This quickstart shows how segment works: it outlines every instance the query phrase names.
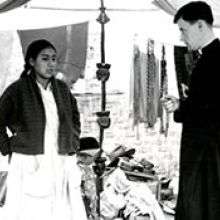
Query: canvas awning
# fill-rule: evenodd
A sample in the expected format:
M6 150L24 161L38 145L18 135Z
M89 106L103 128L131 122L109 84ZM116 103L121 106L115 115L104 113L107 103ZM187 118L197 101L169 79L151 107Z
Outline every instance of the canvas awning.
M0 3L0 12L3 12L11 10L21 6L25 4L29 1L31 0L1 0Z

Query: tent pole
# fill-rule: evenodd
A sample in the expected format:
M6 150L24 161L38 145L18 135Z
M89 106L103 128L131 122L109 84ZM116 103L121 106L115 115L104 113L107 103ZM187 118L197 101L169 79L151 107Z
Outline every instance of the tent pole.
M105 13L104 0L101 0L100 14L97 20L101 25L101 43L100 47L101 51L101 62L96 64L97 68L96 75L97 79L100 80L101 84L101 110L100 112L96 112L97 118L97 122L99 126L100 129L99 140L100 149L98 155L95 160L94 170L96 175L96 191L97 197L96 206L97 216L99 220L101 216L100 209L100 194L103 190L103 185L102 176L105 170L105 162L106 160L102 155L103 150L102 147L104 136L104 129L108 128L110 125L110 111L106 111L106 82L109 78L110 74L109 70L110 68L110 64L105 63L105 24L110 20Z

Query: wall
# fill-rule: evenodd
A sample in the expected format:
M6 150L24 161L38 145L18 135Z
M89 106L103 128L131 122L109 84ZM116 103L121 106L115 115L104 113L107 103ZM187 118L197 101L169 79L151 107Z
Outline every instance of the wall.
M121 144L129 148L136 148L135 158L138 160L145 158L154 163L156 169L161 175L171 176L178 175L179 147L181 127L180 125L173 122L172 115L170 115L170 125L167 138L162 134L159 133L159 120L153 129L146 129L144 124L140 124L139 128L133 128L132 124L132 120L129 116L129 105L127 95L119 93L107 94L107 103L106 110L110 110L111 125L109 129L105 129L103 145L103 149L107 152L109 152L119 145ZM95 136L99 141L99 127L96 121L97 118L94 112L100 111L101 102L100 95L87 95L77 96L79 107L81 113L82 129L82 136Z
M146 129L144 123L134 129L132 125L132 120L129 116L129 90L130 82L131 62L133 46L134 35L125 31L119 35L114 34L110 34L111 28L107 24L106 62L111 64L110 73L110 77L106 84L107 94L106 98L107 102L106 110L110 111L111 124L110 128L105 129L103 146L104 150L108 152L112 150L117 146L122 144L129 148L133 146L136 150L135 158L139 159L143 157L149 160L155 164L157 170L164 175L178 175L179 147L181 129L180 125L173 122L172 115L170 115L170 125L167 139L159 133L159 120L154 129ZM79 80L74 86L76 91L80 90L81 94L77 96L81 114L82 128L82 136L93 136L99 139L99 128L96 119L95 111L96 112L101 110L100 87L100 83L96 78L96 63L100 61L100 39L99 26L96 24L90 24L89 32L87 61L84 80ZM166 53L167 58L168 82L168 89L170 94L177 95L177 88L174 68L173 49L173 45L166 44L167 48ZM146 42L146 35L140 35L140 41ZM161 41L159 44L158 54L161 54ZM120 33L115 31L111 33Z

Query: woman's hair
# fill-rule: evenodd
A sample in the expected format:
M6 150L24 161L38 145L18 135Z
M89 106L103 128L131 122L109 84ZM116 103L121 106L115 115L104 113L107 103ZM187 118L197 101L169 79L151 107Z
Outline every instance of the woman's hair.
M36 60L37 57L41 51L47 48L52 48L56 53L56 49L53 45L53 44L48 41L44 39L40 39L40 40L33 41L28 47L26 53L25 60L24 69L21 75L22 76L23 76L27 75L30 70L32 70L32 66L30 64L30 59Z

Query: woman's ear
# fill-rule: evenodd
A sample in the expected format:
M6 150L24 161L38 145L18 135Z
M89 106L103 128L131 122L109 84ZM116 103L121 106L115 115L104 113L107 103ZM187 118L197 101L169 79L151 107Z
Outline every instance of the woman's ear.
M35 62L32 57L31 59L30 57L29 62L30 66L32 66L33 67Z

